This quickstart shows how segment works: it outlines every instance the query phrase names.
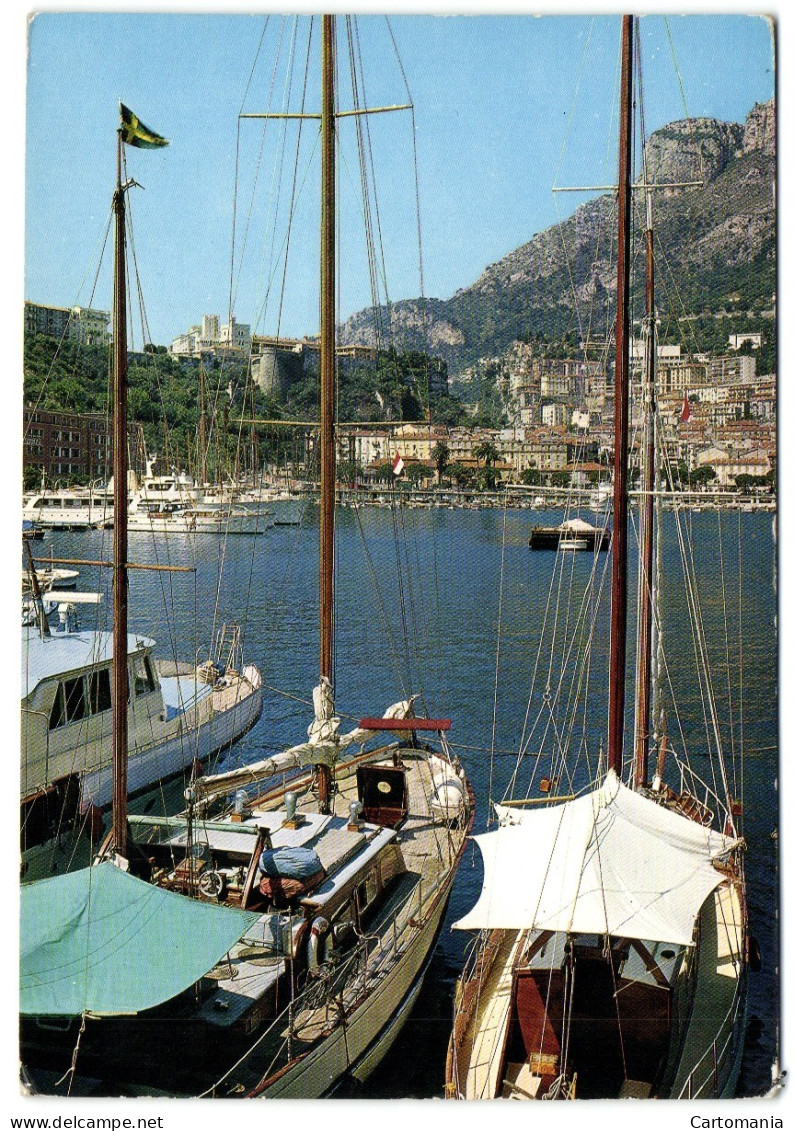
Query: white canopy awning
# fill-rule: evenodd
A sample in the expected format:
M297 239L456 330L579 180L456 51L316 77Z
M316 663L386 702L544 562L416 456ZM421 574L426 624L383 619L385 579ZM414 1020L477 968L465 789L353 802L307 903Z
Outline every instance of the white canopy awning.
M723 878L711 862L726 855L737 842L664 808L626 787L611 770L602 786L572 801L530 812L497 806L500 828L474 838L484 858L485 874L480 898L471 911L453 925L459 929L519 928L600 934L687 945L693 942L694 923L705 899Z

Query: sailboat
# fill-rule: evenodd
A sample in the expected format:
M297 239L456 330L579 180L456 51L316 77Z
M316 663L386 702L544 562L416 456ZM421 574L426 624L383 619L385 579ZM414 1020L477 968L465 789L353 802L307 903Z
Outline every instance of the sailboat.
M138 874L162 892L224 915L233 911L255 916L223 958L191 984L169 999L140 1009L105 997L102 1008L75 1009L69 962L49 952L55 969L67 971L56 992L23 999L22 1056L24 1064L93 1078L102 1094L152 1094L312 1098L331 1094L372 1074L400 1032L423 984L473 817L473 797L465 773L448 745L449 719L415 717L413 698L404 699L342 734L333 695L335 270L333 188L335 176L334 16L323 16L322 74L321 437L320 668L307 740L256 764L197 779L186 792L187 811L172 818L127 814L122 725L117 743L114 824L96 873L113 865ZM27 922L51 939L52 925L30 913ZM23 969L23 986L35 984L40 965ZM63 930L64 945L72 946L74 931ZM41 955L43 946L31 944L31 955ZM49 890L44 904L59 906Z
M477 903L453 925L479 933L457 990L454 1027L447 1055L447 1095L458 1099L701 1098L729 1096L735 1091L744 1042L748 943L743 841L738 826L739 810L719 765L712 790L673 749L663 725L651 726L653 643L658 594L654 592L654 344L653 229L649 218L645 234L646 262L644 486L641 529L634 757L628 781L623 781L627 618L629 256L632 210L631 151L635 22L627 15L622 24L621 128L618 197L618 314L616 331L615 428L608 735L608 761L584 787L573 781L569 793L557 788L562 775L543 777L539 796L507 800L496 807L497 828L474 838L484 861L484 880ZM657 737L655 774L648 771L652 733Z

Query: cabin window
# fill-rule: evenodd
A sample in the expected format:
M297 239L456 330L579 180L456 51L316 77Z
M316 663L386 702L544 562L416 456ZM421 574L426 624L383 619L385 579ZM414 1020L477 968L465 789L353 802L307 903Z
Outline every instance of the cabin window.
M355 894L356 904L360 917L373 901L377 895L378 890L377 877L376 872L371 872L357 886L355 890Z
M62 685L58 684L49 720L49 729L54 729L62 725L65 722Z
M152 660L150 656L146 655L144 662L150 691L154 691L158 685L157 679Z
M367 906L368 903L366 882L365 881L356 886L355 893L356 904L360 916Z
M150 662L148 662L148 657L136 657L133 662L133 681L136 697L155 690L156 684L153 671Z
M67 680L63 682L64 693L66 722L70 723L84 718L86 714L86 706L83 676Z
M92 714L101 713L111 708L110 668L104 668L90 673L89 682L89 696L90 710Z

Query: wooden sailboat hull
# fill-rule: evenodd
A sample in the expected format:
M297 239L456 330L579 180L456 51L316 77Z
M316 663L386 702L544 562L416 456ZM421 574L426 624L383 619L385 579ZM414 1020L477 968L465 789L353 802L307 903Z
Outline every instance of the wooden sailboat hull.
M400 943L405 949L376 992L366 992L352 1007L345 1023L337 1026L314 1050L292 1064L287 1070L271 1081L264 1081L254 1094L269 1098L318 1098L333 1092L343 1080L352 1077L361 1082L365 1081L377 1067L399 1034L420 991L443 921L449 900L454 872L453 867L439 887L422 922L410 928Z
M102 1080L101 1094L124 1094L131 1086L178 1095L195 1094L202 1088L208 1088L250 1050L254 1037L241 1029L219 1035L215 1029L159 1009L132 1022L127 1018L88 1018L81 1037L81 1018L63 1022L31 1019L22 1019L21 1044L25 1064L34 1081L41 1070L62 1074L68 1070L76 1044L79 1048L76 1065L82 1078ZM420 992L446 911L452 882L451 874L438 892L421 926L411 930L402 956L378 992L364 991L360 1001L352 1005L345 1024L339 1024L310 1051L276 1074L274 1079L250 1090L224 1089L223 1094L292 1098L317 1098L332 1094L351 1079L363 1083L379 1065L403 1027ZM163 1047L163 1033L168 1037L167 1047Z
M414 802L405 820L398 824L400 839L395 858L405 855L405 870L396 873L357 932L348 933L346 948L328 960L312 957L311 930L318 909L297 910L291 926L294 958L270 959L233 952L203 979L200 991L188 991L175 1000L138 1017L88 1018L79 1043L80 1019L23 1019L21 1056L27 1068L65 1073L77 1045L77 1075L96 1080L98 1094L124 1094L133 1085L137 1094L212 1095L222 1098L250 1096L316 1098L368 1079L398 1036L421 989L444 918L455 873L473 820L473 794L465 782L466 804L451 825L433 822L429 791L434 767L421 751L403 751ZM324 914L336 923L376 871L365 866L342 880ZM360 841L366 853L373 830L352 834L337 817L331 839L341 847L343 867L355 868L350 852ZM277 827L283 818L283 786L277 786L252 821ZM337 809L346 812L357 788L356 768L338 776ZM234 1014L219 1012L207 979L218 979ZM272 964L264 994L254 986L268 960ZM234 825L220 824L218 837L235 843ZM308 801L311 782L293 781L294 788ZM146 851L158 859L158 848L151 842ZM239 994L250 995L244 1006ZM378 876L386 865L377 863Z

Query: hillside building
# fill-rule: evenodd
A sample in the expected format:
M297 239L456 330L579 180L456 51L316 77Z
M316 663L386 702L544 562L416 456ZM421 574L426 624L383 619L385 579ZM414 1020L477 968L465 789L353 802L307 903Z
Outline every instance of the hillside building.
M233 315L229 323L221 324L218 315L211 314L202 316L201 325L196 325L172 341L169 352L176 356L189 356L196 357L206 354L218 356L229 350L229 356L247 358L251 348L251 340L250 325L239 323Z
M110 327L111 317L109 312L78 306L66 308L24 301L24 330L26 335L42 334L60 341L65 340L75 341L89 345L107 345L111 339Z
M98 480L105 482L112 472L112 445L109 422L104 413L83 414L43 410L26 407L23 413L23 471L30 469L43 474L50 483L58 479L76 479L85 483ZM128 431L128 446L132 468L137 469L138 425L130 424Z

